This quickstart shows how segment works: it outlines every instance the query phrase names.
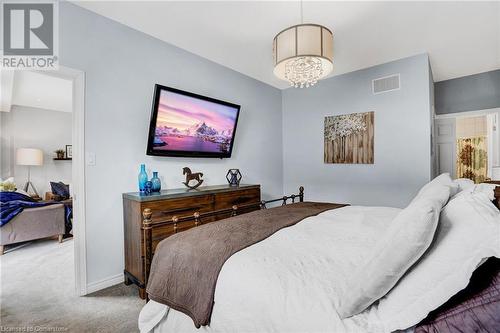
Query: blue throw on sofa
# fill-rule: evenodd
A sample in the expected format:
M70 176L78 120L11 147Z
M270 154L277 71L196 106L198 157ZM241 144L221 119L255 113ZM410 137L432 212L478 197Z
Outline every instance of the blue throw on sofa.
M6 224L11 221L14 217L21 213L25 208L33 208L46 206L61 203L56 201L46 202L37 202L32 198L23 194L16 192L0 191L0 227ZM66 230L68 233L71 229L72 208L65 204L65 218Z

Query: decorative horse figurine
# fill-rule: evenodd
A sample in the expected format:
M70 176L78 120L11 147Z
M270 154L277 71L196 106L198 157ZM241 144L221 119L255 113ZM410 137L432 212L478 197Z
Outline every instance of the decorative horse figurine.
M186 181L182 183L190 189L195 189L200 186L203 182L203 179L200 179L203 177L203 173L200 172L196 173L192 173L192 172L189 167L184 167L183 170L183 175L186 175ZM197 182L198 183L193 186L189 185L189 183L191 180L196 180Z

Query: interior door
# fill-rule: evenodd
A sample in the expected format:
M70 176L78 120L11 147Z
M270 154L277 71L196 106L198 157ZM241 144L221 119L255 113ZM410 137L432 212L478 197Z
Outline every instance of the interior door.
M452 178L456 178L456 118L441 118L435 120L436 155L437 167L438 174L448 172Z

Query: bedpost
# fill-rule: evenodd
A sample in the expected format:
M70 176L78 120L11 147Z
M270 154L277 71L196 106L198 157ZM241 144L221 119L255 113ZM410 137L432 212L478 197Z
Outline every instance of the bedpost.
M300 186L299 191L299 201L302 202L304 201L304 187L302 186Z
M266 205L266 201L264 200L262 200L260 204L260 209L267 209Z
M146 287L149 276L150 269L152 258L152 218L151 220L152 213L151 209L145 208L143 211L143 225L142 225L144 241L144 252L145 256L144 265L144 288ZM146 292L146 302L150 300Z

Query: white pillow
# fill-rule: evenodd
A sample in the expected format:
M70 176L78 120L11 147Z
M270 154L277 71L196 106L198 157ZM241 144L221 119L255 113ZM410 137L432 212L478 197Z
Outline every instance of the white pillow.
M0 190L2 190L5 183L9 183L14 184L14 185L17 189L16 188L15 192L23 194L27 196L29 196L29 193L28 193L22 189L18 188L15 182L14 177L9 177L4 180L0 179Z
M487 183L481 183L476 185L475 186L473 192L474 193L483 193L487 195L489 200L491 201L495 200L495 188L499 185Z
M15 183L14 178L15 177L8 177L10 178L2 179L0 177L0 183L6 182Z
M25 194L23 195L30 196L28 192L27 192L22 189L19 189L19 188L15 191L18 193Z
M450 197L455 195L455 194L459 192L459 184L454 182L451 178L449 174L450 173L444 173L436 177L431 181L423 186L420 190L415 198L416 199L424 195L428 191L435 187L444 186L446 186L450 188Z
M453 182L458 185L458 192L460 192L464 190L466 190L474 186L476 184L471 179L465 178L458 178L460 179L455 179Z
M391 291L376 304L380 318L389 318L381 323L385 331L393 331L410 327L416 324L458 292L466 287L474 270L487 258L492 256L500 257L500 211L489 201L484 193L465 193L452 199L441 212L439 225L432 245L417 264L413 266Z
M16 185L14 181L14 177L10 177L4 180L0 179L0 191L13 191L16 187Z
M376 244L372 251L364 260L363 264L357 268L347 283L341 289L336 306L337 311L341 318L349 317L359 313L386 294L398 281L403 275L424 253L431 243L436 229L441 208L446 204L450 195L450 187L436 184L434 188L429 188L420 195L420 199L412 201L410 205L401 211L392 222L384 236Z

